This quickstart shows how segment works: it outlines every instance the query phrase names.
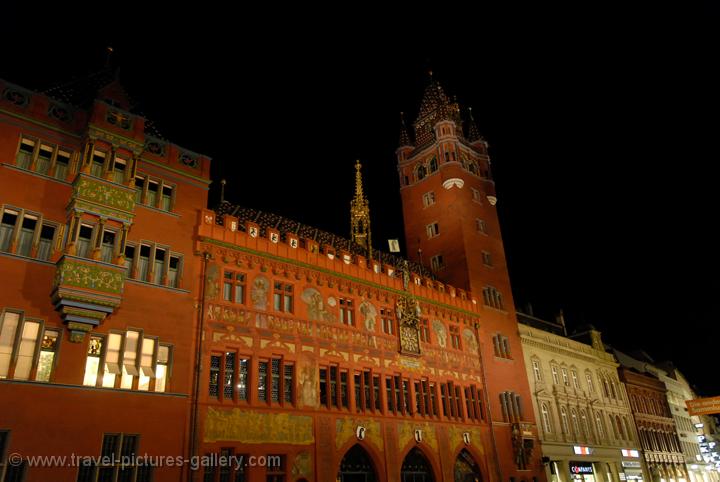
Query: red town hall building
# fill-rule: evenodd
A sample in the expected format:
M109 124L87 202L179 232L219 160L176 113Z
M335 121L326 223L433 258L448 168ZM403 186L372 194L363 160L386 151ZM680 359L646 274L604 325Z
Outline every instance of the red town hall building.
M133 106L114 75L104 71L78 82L39 93L0 80L0 272L0 481L100 481L311 482L481 481L536 482L544 479L497 214L486 144L471 119L465 133L459 110L435 80L426 88L412 139L403 125L397 157L410 261L372 249L369 204L362 190L361 165L356 164L356 192L351 204L350 240L270 213L222 202L215 210L206 209L210 159L163 139ZM44 455L68 456L66 461L41 468L27 457ZM71 455L94 458L72 464Z

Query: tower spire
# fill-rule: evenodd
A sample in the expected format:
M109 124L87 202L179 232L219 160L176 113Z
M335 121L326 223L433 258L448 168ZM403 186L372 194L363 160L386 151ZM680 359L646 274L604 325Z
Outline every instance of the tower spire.
M399 147L412 146L412 143L409 136L406 125L404 117L404 112L400 112L400 118L401 122L399 142Z
M351 241L367 249L369 258L372 258L371 236L369 210L369 204L364 195L362 183L361 164L358 159L355 164L356 173L355 178L355 195L351 203Z
M482 140L482 137L479 131L473 116L472 111L472 107L468 108L469 113L468 142L471 142Z

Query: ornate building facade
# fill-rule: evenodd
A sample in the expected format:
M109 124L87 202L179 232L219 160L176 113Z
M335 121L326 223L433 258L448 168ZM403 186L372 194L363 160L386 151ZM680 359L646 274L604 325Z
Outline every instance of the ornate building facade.
M123 467L120 458L141 453L156 456L186 453L194 335L194 302L190 292L196 278L192 238L198 209L206 204L210 160L159 137L147 120L136 112L113 72L103 71L88 78L38 94L0 79L0 270L3 279L0 294L0 480L11 481L178 481L181 476L181 466L154 469L127 458ZM24 456L53 455L66 458L33 467L7 458L11 452ZM107 457L81 466L72 456Z
M527 374L533 396L533 409L539 422L541 447L549 480L556 482L582 481L589 482L616 482L630 480L649 480L640 453L640 446L625 388L618 378L617 369L618 365L612 354L606 352L599 333L593 329L587 333L593 342L589 345L564 336L564 325L540 320L531 315L519 314L520 331Z
M650 477L654 482L688 480L685 462L676 428L667 399L665 385L655 376L649 373L640 371L630 366L620 365L619 370L620 380L625 384L638 433L640 443ZM618 357L622 364L623 358Z
M363 195L359 163L356 167L356 193L351 205L351 240L268 213L224 203L213 210L206 209L210 159L164 140L134 107L115 76L107 71L40 94L0 80L0 268L5 276L0 302L0 480L9 481L273 481L469 481L542 482L544 478L503 251L486 146L472 120L465 130L457 107L433 80L424 95L413 142L404 128L397 153L411 261L372 249L368 200ZM12 463L9 454L98 457L89 464L58 463L43 467ZM140 457L181 456L185 462L158 466L158 457L145 464Z
M208 455L277 456L281 462L277 470L247 467L248 480L266 480L371 481L499 481L536 482L544 478L536 445L536 432L503 253L486 145L472 124L466 137L457 105L450 102L438 84L432 81L425 94L416 127L416 143L403 128L398 156L407 237L414 250L417 235L430 242L421 249L431 257L430 270L413 254L410 261L370 249L369 203L363 196L360 166L356 165L356 193L351 205L351 239L347 239L268 213L224 203L216 210L202 210L198 222L196 271L203 273L202 366L199 403L198 453ZM212 468L203 474L207 481L227 480Z

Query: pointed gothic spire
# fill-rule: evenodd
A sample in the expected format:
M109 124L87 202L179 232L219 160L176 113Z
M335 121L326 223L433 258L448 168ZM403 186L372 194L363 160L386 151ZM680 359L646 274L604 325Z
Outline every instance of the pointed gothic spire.
M438 122L448 120L454 122L459 132L462 127L462 122L459 107L457 101L447 96L439 82L432 77L432 72L429 72L430 81L424 92L418 116L413 125L415 129L415 143L418 147L423 146L430 142L434 139L433 129Z
M412 143L409 136L406 125L403 112L400 112L400 116L401 122L399 142L399 147L412 146Z
M355 179L355 195L351 203L351 241L367 249L369 259L372 255L370 221L368 200L364 197L362 182L361 165L358 159L355 165L356 172Z
M473 142L477 141L482 140L482 137L477 126L472 113L472 107L469 107L469 121L468 134L467 138L469 142Z

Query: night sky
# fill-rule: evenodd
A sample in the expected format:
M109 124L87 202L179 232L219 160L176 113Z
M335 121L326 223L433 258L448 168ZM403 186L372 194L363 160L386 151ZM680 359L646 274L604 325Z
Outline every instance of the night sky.
M644 349L657 360L672 359L703 395L720 395L718 364L718 211L716 167L718 160L718 12L705 6L676 6L671 10L639 10L541 6L470 12L448 6L419 11L408 10L392 18L382 11L343 14L314 10L237 14L184 11L181 19L170 19L166 11L132 10L116 18L118 11L97 13L97 21L85 21L78 13L46 12L40 16L11 5L0 38L0 77L29 88L41 89L103 67L108 44L114 47L113 61L127 90L168 140L213 157L211 206L219 200L219 179L227 177L226 199L246 206L271 211L348 237L349 205L353 192L355 158L362 160L376 246L386 250L386 239L404 236L394 152L398 142L399 111L414 121L430 68L449 95L456 95L462 107L472 106L480 130L488 141L498 193L498 207L517 307L532 303L536 315L550 319L562 307L570 328L593 323L611 344L625 350Z

